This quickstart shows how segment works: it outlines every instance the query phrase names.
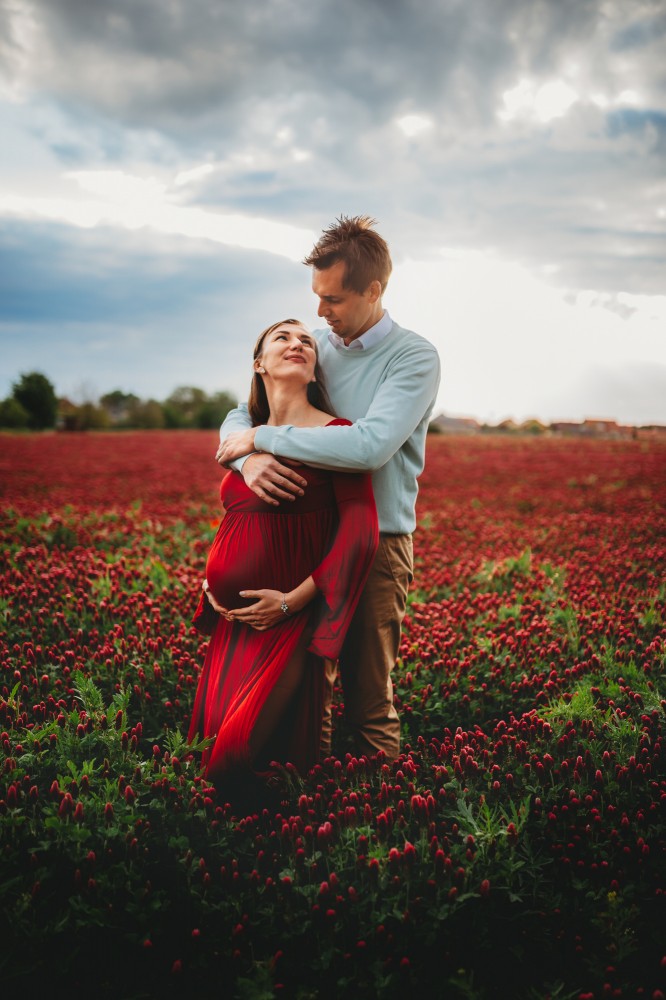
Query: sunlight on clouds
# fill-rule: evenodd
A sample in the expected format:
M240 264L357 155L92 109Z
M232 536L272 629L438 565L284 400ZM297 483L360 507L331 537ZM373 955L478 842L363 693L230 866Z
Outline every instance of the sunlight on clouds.
M148 178L136 177L121 171L76 171L64 175L75 181L81 189L122 207L127 214L136 211L140 214L148 208L158 207L165 201L166 185L152 177Z
M178 173L173 181L176 186L183 186L197 181L207 176L215 170L214 164L204 164L200 166Z
M521 265L500 259L492 253L445 248L440 262L408 260L396 267L385 300L393 319L430 339L439 349L444 370L438 406L450 413L475 416L492 422L508 417L554 419L572 416L569 395L572 385L604 366L610 372L622 373L630 364L666 365L666 346L661 332L666 318L666 296L628 295L607 296L591 291L572 298L565 290L554 288ZM586 412L584 399L576 419L600 414Z
M4 195L0 194L0 216L16 216L29 219L46 219L51 221L60 222L82 228L91 228L103 221L103 207L100 203L60 198L42 198L8 194Z
M643 107L647 104L644 97L636 91L632 89L626 89L612 97L603 92L596 92L590 96L589 101L601 110L605 110L611 107Z
M414 114L410 114L396 119L396 123L406 137L412 138L432 128L433 123L432 120L425 116Z
M311 231L282 223L236 214L221 214L191 206L181 206L170 201L167 184L153 177L142 178L119 171L76 171L66 175L86 194L92 195L93 199L71 198L29 198L16 195L0 195L0 214L46 218L85 228L108 223L132 230L148 227L165 234L174 234L252 249L259 249L298 261L302 259L304 249L314 242L314 235Z
M534 103L535 111L538 118L545 122L557 117L564 116L570 108L578 99L578 94L573 88L561 81L553 81L542 86L536 93Z
M561 80L554 80L538 86L532 81L523 78L517 86L504 92L503 97L504 109L498 112L498 117L505 122L520 118L534 118L544 123L565 115L579 98L578 92L568 84Z
M616 98L615 103L618 104L640 107L644 106L645 102L642 96L636 91L632 89L625 89Z

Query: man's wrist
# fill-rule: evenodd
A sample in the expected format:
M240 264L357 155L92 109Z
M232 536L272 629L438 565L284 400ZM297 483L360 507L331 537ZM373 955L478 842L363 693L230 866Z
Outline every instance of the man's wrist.
M257 452L252 452L238 459L237 459L230 463L230 467L236 471L242 474L244 465L248 459L252 457L252 455L257 454Z
M272 442L276 428L265 424L259 425L255 428L254 441L254 448L260 451L273 453Z

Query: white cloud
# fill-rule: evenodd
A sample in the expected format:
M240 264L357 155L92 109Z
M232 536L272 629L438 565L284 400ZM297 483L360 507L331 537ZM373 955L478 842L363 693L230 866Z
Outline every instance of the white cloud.
M626 89L619 93L614 102L615 104L620 105L639 107L643 105L644 101L640 94L635 89Z
M502 96L504 108L498 112L498 117L504 121L522 118L533 119L545 123L565 115L579 99L577 91L569 84L561 79L551 80L540 85L528 79L522 79L515 87L504 92Z
M215 165L207 163L178 173L174 179L174 184L178 187L196 182L204 178L215 171Z
M431 119L423 115L413 114L409 114L396 119L396 123L405 136L412 138L432 128L433 124Z
M610 297L593 291L579 295L576 300L538 278L525 267L502 259L492 252L471 252L450 247L442 252L442 261L426 262L411 260L397 266L387 291L386 303L395 320L425 336L438 346L444 370L438 405L447 412L472 415L491 422L511 416L520 419L535 416L548 420L572 416L578 419L593 415L601 397L597 391L586 394L586 386L597 385L596 374L601 366L617 381L627 380L627 371L644 372L648 366L666 367L666 340L663 336L666 296L641 296L621 294L616 297L624 310L612 311ZM666 398L658 398L653 391L653 399L644 399L640 413L652 412L652 420L666 421ZM628 386L626 397L639 397L639 388ZM630 407L625 407L623 418L630 419ZM576 399L577 413L572 413L572 398ZM578 399L571 386L578 386Z
M148 227L165 234L175 234L247 248L264 250L297 261L302 259L305 247L310 247L315 235L309 230L259 217L240 214L219 213L192 206L182 206L171 201L167 183L154 177L140 177L117 171L78 171L67 174L85 194L92 194L93 198L82 198L74 194L68 198L25 197L11 194L0 195L0 215L14 215L27 218L43 218L86 228L104 224L116 225L131 230Z

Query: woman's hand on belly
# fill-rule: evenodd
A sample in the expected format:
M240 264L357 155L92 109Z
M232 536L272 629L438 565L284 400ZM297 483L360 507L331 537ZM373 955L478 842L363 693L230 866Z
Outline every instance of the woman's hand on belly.
M218 603L213 594L209 588L207 580L204 580L202 587L209 602L215 611L224 617L229 621L229 610Z
M256 598L256 602L248 607L226 610L225 614L229 620L244 623L259 631L268 629L284 621L286 616L281 607L284 595L279 591L267 589L260 590L244 590L239 592L239 596L246 598Z

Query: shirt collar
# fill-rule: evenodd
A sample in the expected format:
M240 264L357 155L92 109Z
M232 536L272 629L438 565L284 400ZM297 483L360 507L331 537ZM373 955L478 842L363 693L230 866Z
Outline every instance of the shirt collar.
M358 350L366 350L382 341L388 334L392 327L393 323L387 310L385 310L381 319L373 326L360 336L356 338L347 346L342 338L332 331L327 332L329 340L332 345L345 351Z

